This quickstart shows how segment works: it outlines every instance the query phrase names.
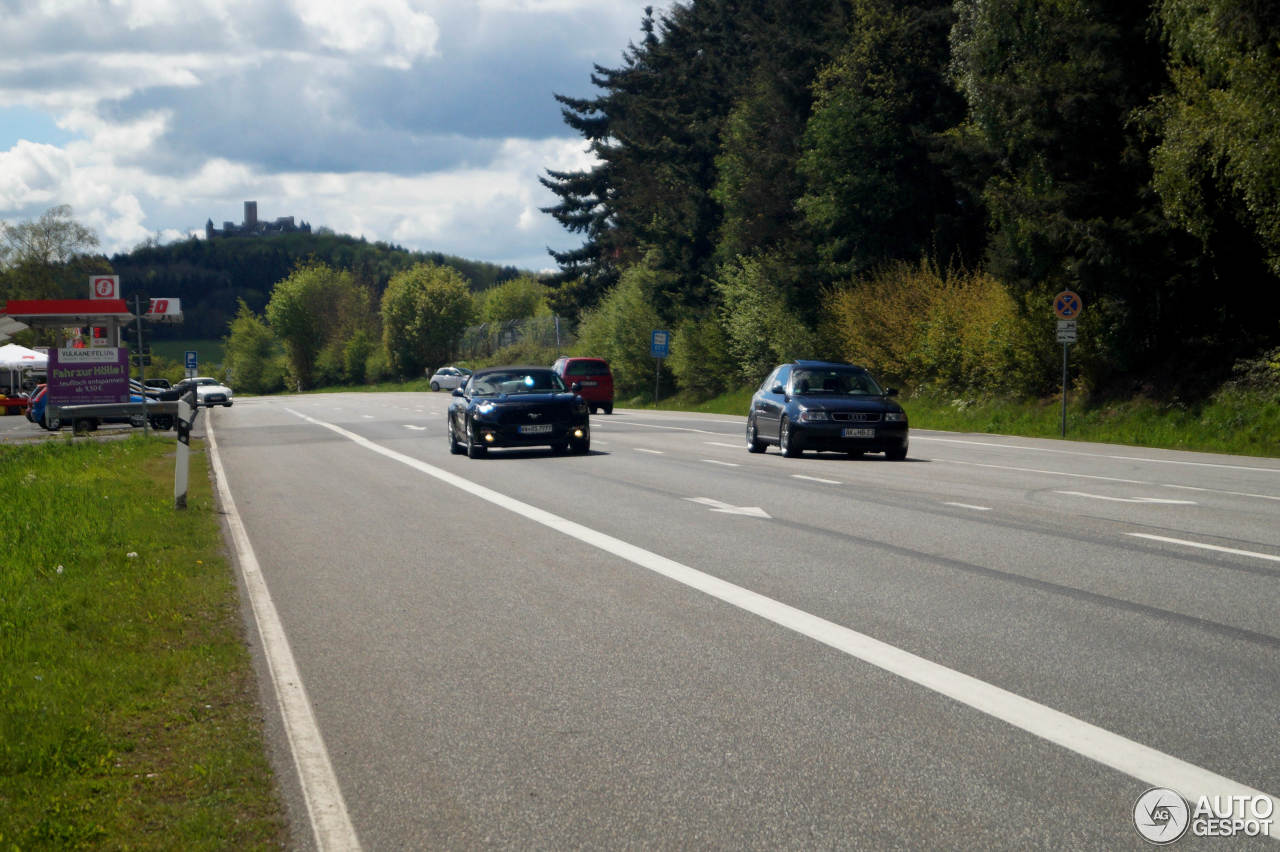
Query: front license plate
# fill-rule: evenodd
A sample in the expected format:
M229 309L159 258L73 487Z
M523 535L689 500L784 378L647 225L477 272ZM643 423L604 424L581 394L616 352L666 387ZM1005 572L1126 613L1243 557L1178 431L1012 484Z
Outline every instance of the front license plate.
M520 434L543 434L552 432L553 427L552 424L538 424L534 425L523 425L519 427Z
M875 429L869 428L844 428L842 431L842 437L849 438L874 438L876 434Z

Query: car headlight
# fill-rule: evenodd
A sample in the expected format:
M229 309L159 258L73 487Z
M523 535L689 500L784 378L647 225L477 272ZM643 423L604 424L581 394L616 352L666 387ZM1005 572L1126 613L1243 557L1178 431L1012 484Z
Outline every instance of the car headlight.
M800 409L798 420L802 422L823 421L831 420L828 412L824 410L814 409Z
M885 422L907 422L907 417L905 413L900 411L898 412L886 412L884 416Z
M485 402L478 405L475 411L482 416L491 414L495 409L495 405L490 402Z

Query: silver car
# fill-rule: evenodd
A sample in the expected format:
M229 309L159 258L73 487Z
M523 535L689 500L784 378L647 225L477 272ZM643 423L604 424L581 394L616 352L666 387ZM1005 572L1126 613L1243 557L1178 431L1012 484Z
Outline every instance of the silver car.
M466 382L472 371L465 368L450 366L445 366L437 370L430 378L430 387L432 391L438 391L442 389L456 389Z

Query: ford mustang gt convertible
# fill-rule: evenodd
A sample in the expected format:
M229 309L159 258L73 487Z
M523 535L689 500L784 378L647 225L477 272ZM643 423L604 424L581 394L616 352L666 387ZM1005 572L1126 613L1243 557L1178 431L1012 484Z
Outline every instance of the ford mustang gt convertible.
M549 367L508 366L475 371L461 388L454 390L447 417L448 442L451 452L475 458L484 456L490 447L549 446L554 453L561 453L568 449L585 455L590 449L589 405Z

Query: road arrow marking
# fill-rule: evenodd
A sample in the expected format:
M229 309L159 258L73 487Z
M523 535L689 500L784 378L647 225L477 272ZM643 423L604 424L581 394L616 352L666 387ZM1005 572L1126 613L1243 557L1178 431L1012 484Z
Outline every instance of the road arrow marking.
M760 507L737 507L711 498L699 497L697 498L683 498L689 501L708 506L712 511L730 514L734 514L765 519L769 519L772 517Z

